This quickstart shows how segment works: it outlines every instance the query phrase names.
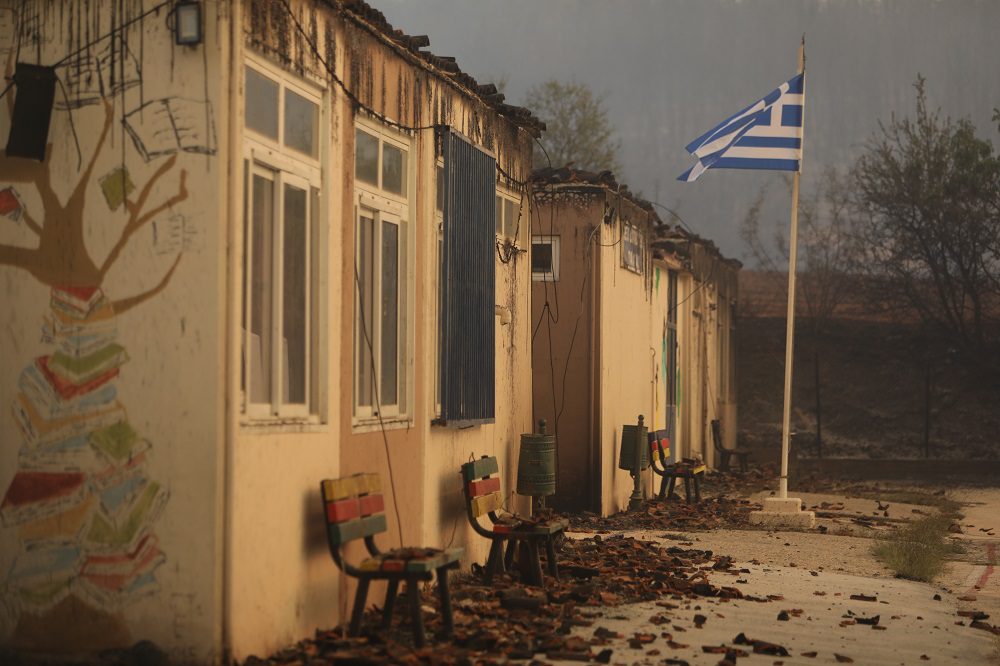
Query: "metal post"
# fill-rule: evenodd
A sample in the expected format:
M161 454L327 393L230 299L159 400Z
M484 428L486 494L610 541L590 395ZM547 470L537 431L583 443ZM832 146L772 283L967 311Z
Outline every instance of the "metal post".
M788 296L786 320L786 341L782 437L781 470L779 485L779 498L787 498L791 402L794 338L795 289L796 283L799 187L801 166L801 161L798 169L793 175L789 263L788 274ZM804 72L804 37L799 52L799 73Z
M644 427L644 418L641 414L638 419L638 423L632 443L632 469L629 471L633 478L633 491L630 497L627 510L631 511L638 510L642 505L641 475L642 467L642 450L641 448L644 444L641 437Z

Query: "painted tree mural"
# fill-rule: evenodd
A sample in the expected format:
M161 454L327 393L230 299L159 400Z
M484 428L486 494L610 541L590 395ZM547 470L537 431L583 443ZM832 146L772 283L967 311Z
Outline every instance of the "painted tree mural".
M51 345L51 353L24 361L10 413L20 433L16 474L4 493L0 513L4 527L15 532L19 552L9 572L0 572L0 592L18 619L16 634L86 611L92 619L91 628L117 635L102 636L104 641L127 640L121 619L124 606L156 589L155 570L165 561L153 526L169 495L164 484L148 476L146 460L151 445L131 426L116 382L129 354L118 342L117 317L160 293L170 281L184 252L180 248L169 269L151 289L114 300L104 291L107 276L137 233L188 197L185 170L174 176L178 149L164 159L141 187L134 184L123 161L95 180L95 171L116 121L115 107L107 98L76 114L92 119L95 111L104 110L95 148L70 188L52 182L53 153L49 144L44 162L0 155L0 216L0 223L22 223L38 239L35 248L0 244L0 264L24 270L51 291L42 326L43 341ZM126 222L104 258L93 257L86 246L85 223L102 221L113 210L123 207ZM35 188L42 209L33 211L22 203L21 192ZM158 159L156 151L143 152L140 139L133 135L133 143L147 162ZM87 202L88 189L98 186L106 202ZM135 133L127 114L116 116L130 133ZM170 194L154 202L161 180ZM154 107L146 115L155 123L157 111ZM170 100L158 100L160 109L169 107ZM70 191L63 199L56 193Z

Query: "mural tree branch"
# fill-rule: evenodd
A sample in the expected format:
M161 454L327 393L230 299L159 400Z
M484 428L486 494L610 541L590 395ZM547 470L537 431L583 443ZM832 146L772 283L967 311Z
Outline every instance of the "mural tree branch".
M143 187L135 201L126 198L124 202L129 215L118 239L99 267L86 250L84 228L87 187L93 183L93 173L113 124L114 106L106 99L103 104L104 121L94 150L65 203L60 202L52 187L50 169L53 149L49 144L44 162L21 158L10 158L0 150L0 182L34 184L42 201L43 215L41 224L26 211L23 217L27 226L39 236L39 246L33 250L17 247L0 245L0 263L25 269L46 286L76 286L99 287L133 235L145 225L170 208L187 199L186 171L181 170L177 192L148 211L144 211L154 187L175 165L177 156L173 155L159 166Z
M161 213L184 200L189 196L186 188L186 172L182 170L180 174L178 192L168 199L147 212L143 212L151 191L160 178L172 168L177 160L174 154L160 166L149 179L134 203L126 197L124 204L129 213L129 217L119 238L101 266L100 273L102 277L108 272L134 233Z

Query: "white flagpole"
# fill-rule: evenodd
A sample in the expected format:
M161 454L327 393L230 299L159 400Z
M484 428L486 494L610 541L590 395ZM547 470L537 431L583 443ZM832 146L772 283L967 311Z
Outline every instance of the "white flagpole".
M790 443L791 396L793 372L794 327L796 288L798 213L799 186L802 163L801 151L799 169L793 173L789 264L788 273L788 294L786 324L786 341L781 462L781 473L779 483L779 498L787 498L788 482L788 462ZM803 36L798 55L798 74L804 73L804 36ZM803 138L804 136L804 113L803 115Z

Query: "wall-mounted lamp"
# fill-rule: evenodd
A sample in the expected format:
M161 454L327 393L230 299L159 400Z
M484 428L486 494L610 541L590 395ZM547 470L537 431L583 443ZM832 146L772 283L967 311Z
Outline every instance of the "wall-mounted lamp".
M202 27L201 4L196 0L180 0L175 6L175 43L179 45L196 45L202 42Z
M11 120L10 132L6 150L6 157L23 157L43 161L46 157L46 148L57 79L54 68L50 67L18 62L14 74L14 82L16 93Z

